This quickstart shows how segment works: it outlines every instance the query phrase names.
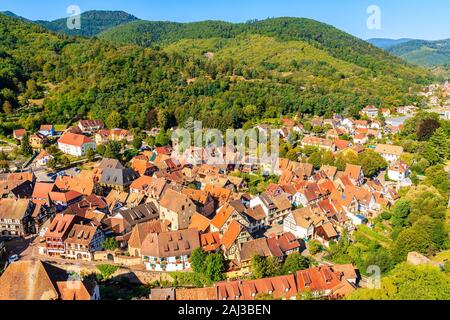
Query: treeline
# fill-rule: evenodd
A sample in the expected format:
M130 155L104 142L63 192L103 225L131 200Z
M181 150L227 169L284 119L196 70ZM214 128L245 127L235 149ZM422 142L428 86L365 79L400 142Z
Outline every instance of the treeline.
M286 38L295 26L305 28L300 34L292 34L294 38L303 37L305 41L292 42L288 47L281 40L260 36L246 36L226 45L218 58L210 59L201 55L186 53L183 46L170 50L156 47L146 48L130 45L121 45L102 40L71 37L49 32L37 25L0 15L0 54L5 58L0 60L0 73L2 81L0 101L4 112L0 114L2 132L9 135L16 126L33 130L43 123L65 124L83 117L97 118L121 127L147 129L158 126L166 129L172 126L182 125L190 118L204 121L208 126L221 129L236 128L252 124L263 118L277 118L281 115L304 113L323 115L335 112L345 112L354 115L366 104L387 105L418 102L418 97L408 92L409 88L425 80L428 76L423 70L410 67L372 48L357 49L368 44L330 27L303 19L287 20L287 27L282 29L284 19L249 23L243 25L270 34L282 32ZM27 105L28 99L42 98L47 90L47 97L38 113L17 113L15 109ZM198 31L213 25L221 36L234 36L234 31L221 22L199 23ZM295 57L286 61L285 55L274 57L268 47L273 46L280 52L299 51ZM357 54L354 59L348 55L343 61L334 57L342 54L344 43ZM268 48L256 55L248 49L255 45L264 47ZM390 72L384 71L378 65L391 65ZM371 68L367 55L378 61ZM318 37L317 29L331 34ZM377 78L375 73L387 73ZM336 46L342 41L341 50ZM320 44L324 49L317 49ZM354 60L354 65L347 61ZM368 68L360 67L369 64Z

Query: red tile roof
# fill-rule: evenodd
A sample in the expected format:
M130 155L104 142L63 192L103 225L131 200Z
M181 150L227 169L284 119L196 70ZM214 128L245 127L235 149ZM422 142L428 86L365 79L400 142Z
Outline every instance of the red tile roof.
M75 146L80 147L87 143L91 143L94 141L93 140L83 135L71 133L66 133L59 139L58 143Z

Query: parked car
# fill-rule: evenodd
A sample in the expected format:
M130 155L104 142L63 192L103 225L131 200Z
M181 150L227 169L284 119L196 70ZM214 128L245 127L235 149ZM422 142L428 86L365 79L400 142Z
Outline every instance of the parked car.
M15 254L10 256L9 256L8 260L8 264L14 263L15 262L19 260L19 255Z

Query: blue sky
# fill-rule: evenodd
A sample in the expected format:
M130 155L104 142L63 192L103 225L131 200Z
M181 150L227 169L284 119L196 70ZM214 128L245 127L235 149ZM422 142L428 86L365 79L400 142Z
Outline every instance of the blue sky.
M263 19L268 17L291 16L312 18L333 25L338 28L364 39L377 37L396 38L415 38L432 40L450 38L450 1L446 0L277 0L68 0L0 0L0 11L8 10L32 20L51 20L67 16L66 10L69 5L77 5L84 11L95 9L102 10L121 10L126 11L142 19L151 20L166 20L183 22L205 20L222 20L234 22L241 22L253 19ZM367 8L371 5L377 5L381 11L381 29L377 30L367 28Z

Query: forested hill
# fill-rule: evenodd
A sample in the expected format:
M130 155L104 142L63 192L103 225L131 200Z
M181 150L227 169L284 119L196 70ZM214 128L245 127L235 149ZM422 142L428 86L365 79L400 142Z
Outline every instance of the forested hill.
M69 30L67 27L67 18L64 18L52 21L37 21L35 22L53 31L64 33L68 35L87 36L95 36L104 31L117 26L138 20L138 18L123 11L95 11L88 11L81 14L81 29L77 29Z
M44 123L63 124L82 117L101 118L111 127L139 128L166 127L184 124L190 116L221 129L251 125L265 118L277 118L281 115L306 113L324 115L340 112L355 115L367 104L389 107L417 102L419 98L413 93L432 78L424 69L411 66L364 42L331 27L302 19L292 19L296 23L303 23L304 29L294 29L289 21L284 29L282 19L250 23L253 31L235 32L235 27L230 27L228 37L211 34L193 39L186 34L184 39L165 41L163 46L145 47L112 42L104 39L72 37L52 32L36 24L0 15L0 104L3 108L0 114L0 129L7 133L18 126L33 129ZM24 108L30 99L40 99L45 91L49 92L40 110ZM215 22L218 30L230 24Z
M450 38L445 40L433 41L415 40L393 46L388 48L387 51L394 55L401 57L407 61L416 64L428 67L431 67L450 63Z
M110 41L147 46L156 45L166 45L184 39L232 38L242 34L256 34L273 37L283 41L304 41L342 60L370 69L375 72L395 72L400 65L406 65L401 60L366 42L329 25L314 20L302 18L275 18L265 20L234 24L220 21L209 21L189 23L158 22L138 21L112 28L104 32L99 36Z

